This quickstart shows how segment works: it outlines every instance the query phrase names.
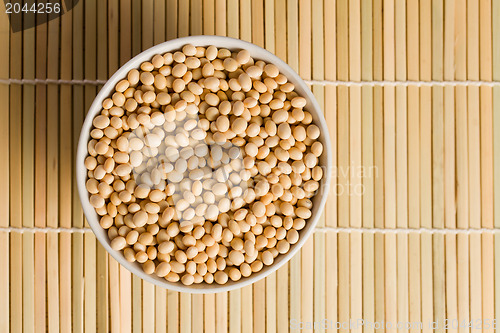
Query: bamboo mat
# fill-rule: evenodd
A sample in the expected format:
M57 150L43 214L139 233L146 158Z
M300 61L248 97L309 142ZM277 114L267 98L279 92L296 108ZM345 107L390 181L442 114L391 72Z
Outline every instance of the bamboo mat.
M438 332L477 332L500 315L500 234L493 229L500 226L500 2L495 0L238 0L81 0L74 9L56 20L13 34L0 0L0 114L0 253L0 332L312 332L311 323L317 322L315 332L325 332L324 324L361 319L373 323L392 322L392 327L342 326L338 332L431 332L430 322L438 322ZM99 88L96 82L107 79L119 66L144 49L174 37L201 34L225 35L250 41L277 54L309 81L330 127L336 176L331 194L317 230L298 255L271 277L239 290L207 296L175 293L154 286L131 275L106 253L87 228L77 194L74 173L75 148L83 118ZM412 324L397 328L397 322ZM494 332L491 325L482 332Z

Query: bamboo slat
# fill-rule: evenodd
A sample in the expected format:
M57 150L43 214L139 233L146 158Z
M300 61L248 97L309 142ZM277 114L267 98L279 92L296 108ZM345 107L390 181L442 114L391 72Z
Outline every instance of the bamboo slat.
M251 8L252 10L251 1L249 0L240 0L240 4L239 8L240 12L238 16L240 17L240 34L239 38L243 40L251 42L252 40L252 31L251 27L252 17L252 13Z
M496 86L493 90L493 138L494 142L499 140L500 119L499 115L500 105L500 89ZM500 43L493 38L492 44L492 79L497 81L500 77ZM493 158L494 178L493 184L494 192L498 192L500 188L500 177L498 176L500 173L500 145L494 144ZM494 249L495 253L494 260L494 271L495 281L500 272L500 256L496 255L500 250L500 238L498 234L495 234L494 239ZM500 318L500 285L496 282L494 295L495 299L495 318ZM492 20L492 36L496 36L500 31L500 23L496 20ZM494 227L496 228L500 227L500 212L498 209L494 209ZM494 2L492 4L492 15L495 15L500 12L500 7L498 3ZM494 206L497 207L500 205L500 196L494 193Z
M338 294L338 321L343 322L348 322L350 317L350 300L349 293L350 295L349 282L350 271L349 266L349 242L350 238L348 233L339 233L338 238L338 252L339 256L338 263L338 287L339 285ZM342 328L338 331L342 333L348 332L348 328Z
M21 110L22 86L14 86L10 88L9 109L9 171L10 175L9 194L10 200L9 204L10 222L11 226L22 227L22 209L21 202L22 198L21 183L21 147L22 143L21 138L21 123L22 119L21 114ZM11 321L10 326L12 330L22 331L22 269L22 235L11 235L10 270L10 290L12 293L10 299L10 311ZM22 78L22 63L21 59L22 49L22 34L11 34L10 39L10 55L9 59L10 77L15 78ZM13 19L12 24L19 24L20 16Z
M155 304L154 308L155 314L155 322L154 320L155 328L155 333L167 333L167 301L166 290L160 287L155 286ZM203 307L203 299L201 299L201 307ZM203 313L201 310L201 317Z
M35 127L35 86L23 87L22 96L22 208L22 225L25 227L34 227L34 199L35 195L34 188L34 165L35 139L34 135ZM22 249L23 255L23 274L22 278L23 286L23 329L29 331L34 331L35 327L35 301L34 268L35 257L34 250L34 235L23 235L23 245ZM27 28L23 32L23 76L29 78L35 78L35 62L30 61L34 57L36 50L36 46L35 27L29 28L34 25L35 17L23 20L23 27Z
M121 331L121 323L120 318L121 316L119 303L126 300L121 300L120 296L119 283L110 283L109 286L110 317L110 332L116 333ZM109 254L108 257L109 281L119 281L119 265Z
M132 332L137 333L143 331L142 322L143 321L142 314L142 298L143 292L142 288L143 282L141 279L134 275L132 275L131 282L131 303L130 301L131 307L131 324ZM125 290L125 292L129 292L129 290Z
M296 23L298 20L298 0L288 0L287 3L287 46L288 64L296 71L298 71L298 50L299 46L298 39L298 26ZM330 20L334 19L330 16Z
M407 131L406 135L407 139L407 159L408 167L407 171L408 185L408 228L419 228L421 223L420 216L420 185L419 181L420 171L420 121L419 117L420 97L420 90L415 87L408 87L407 92ZM408 296L409 300L408 305L408 318L410 322L417 322L421 320L421 297L420 274L421 270L420 263L420 239L419 235L410 234L408 241ZM419 39L419 24L418 20L419 6L418 1L408 1L406 6L407 32L407 79L412 80L418 80L420 68L419 57L420 50ZM409 332L411 333L420 331L415 328L410 328Z
M264 47L269 51L275 53L275 42L274 38L275 34L275 0L264 0L264 19L267 24L264 25L264 43L263 47Z
M242 328L242 305L241 290L237 290L229 292L229 332L241 332Z
M494 141L493 134L493 119L492 115L493 107L493 89L490 87L480 87L480 153L481 157L480 164L480 169L481 213L481 227L488 228L493 228L494 224L494 209L493 150ZM482 275L482 318L495 318L494 294L485 290L494 290L494 240L492 235L482 235L481 239ZM481 80L490 81L493 77L492 30L492 16L490 15L492 8L492 3L488 1L481 1L479 7L479 14L481 19L479 23L480 57L480 71L479 76ZM494 328L490 327L483 330L486 332L492 332Z
M251 3L251 11L252 13L251 18L252 40L253 43L261 47L264 47L264 0L253 0Z
M203 33L207 35L214 35L215 33L215 26L214 22L215 18L215 0L204 0L202 5L203 11Z
M286 33L287 35L286 15L281 14L286 12L286 2L282 0L276 0L275 3L274 13L275 15L275 29L274 34L270 33L266 34L267 39L265 39L269 41L269 47L267 47L270 51L275 53L278 57L287 62L287 56ZM270 45L274 44L274 47ZM273 37L274 39L274 43L273 42Z
M215 324L216 320L215 315L215 296L214 294L204 295L204 328L206 332L215 332ZM251 286L246 288L246 292L250 294L248 298L251 300L251 294L252 288ZM248 318L248 320L252 320L252 318Z
M40 85L35 87L35 152L34 157L36 165L34 172L34 188L35 192L34 199L34 225L42 228L47 225L46 216L47 196L46 198L47 182L46 176L47 172L46 162L47 138L47 86ZM44 332L46 327L46 236L42 234L37 234L34 238L34 242L35 255L34 261L35 279L34 286L35 296L34 300L35 306L35 332ZM43 79L47 78L47 24L36 26L36 44L35 49L38 54L35 61L35 76ZM34 21L43 20L45 15L41 14Z
M0 95L1 101L0 113L5 120L0 126L0 157L4 161L9 161L10 147L9 114L10 90L8 86L0 87ZM5 314L0 321L0 330L8 331L10 326L9 321L10 314L9 293L9 269L4 269L0 274L0 283L8 288L0 289L0 311ZM0 52L0 58L5 64L9 64L10 40L9 26L7 21L3 21L0 25L0 42L5 46ZM7 189L0 194L1 205L0 212L0 225L6 228L9 224L10 210L10 203L9 192ZM6 189L10 187L10 176L9 163L5 163L0 166L0 175L2 183L6 185ZM10 244L9 233L0 233L0 249L4 253L8 253ZM3 267L8 268L10 264L9 259L9 255L4 255L0 263ZM1 77L9 77L10 71L8 66L3 66L0 73ZM0 3L0 10L4 10L5 6Z
M298 15L299 5L298 0L287 1L287 51L288 63L295 71L299 71L299 51L298 28L297 24L293 23L298 21ZM289 295L289 313L287 317L297 319L301 318L301 257L300 250L295 257L291 259L288 265L289 271L289 286L290 290ZM291 327L290 332L299 332L299 330ZM266 22L270 23L267 19Z
M60 126L58 135L59 139L60 175L59 173L60 180L65 180L59 182L60 204L60 217L59 226L67 228L72 227L72 152L72 126ZM72 239L71 234L61 234L59 247L60 251L59 259L60 267L59 277L61 282L59 287L60 297L60 305L59 322L61 331L67 331L71 330L72 324L72 285L71 281L72 267L71 263L72 249ZM61 79L71 79L72 75L72 64L71 60L72 54L72 13L69 13L61 17L61 28L60 75ZM68 85L62 85L60 88L60 102L59 124L72 124L72 116L70 112L64 112L72 109L72 88Z
M226 34L227 29L226 27L227 23L227 19L225 14L226 12L226 1L222 0L216 0L216 5L215 3L216 8L215 13L215 34L218 35L225 36Z
M179 1L178 4L178 9L177 16L178 14L177 25L178 23L177 37L184 37L189 35L190 12L190 5L189 1Z
M228 2L227 3L227 16L226 14L227 20L227 35L228 37L239 38L239 1L230 1Z

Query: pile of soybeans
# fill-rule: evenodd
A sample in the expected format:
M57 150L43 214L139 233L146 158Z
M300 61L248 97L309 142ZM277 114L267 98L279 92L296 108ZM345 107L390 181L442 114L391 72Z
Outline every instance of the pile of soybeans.
M294 87L275 65L252 59L247 49L236 52L221 48L186 45L180 51L158 55L129 72L127 77L117 83L112 96L103 101L101 112L94 118L85 165L88 171L87 189L90 195L90 202L100 217L100 225L107 230L113 250L122 251L127 261L140 263L147 274L155 274L171 282L181 281L185 285L202 282L223 284L246 277L272 264L279 255L287 253L299 239L299 233L311 216L312 199L319 187L324 170L317 164L324 147L317 140L321 134L306 108L306 99L297 94Z

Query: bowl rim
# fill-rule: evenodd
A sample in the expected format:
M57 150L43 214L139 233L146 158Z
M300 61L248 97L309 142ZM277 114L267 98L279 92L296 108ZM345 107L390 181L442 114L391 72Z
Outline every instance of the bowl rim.
M112 257L130 272L155 285L174 291L201 294L224 292L247 286L270 275L286 263L298 252L313 233L316 225L323 211L329 192L331 180L332 167L331 145L330 136L322 110L310 89L301 77L287 64L275 55L259 46L242 40L229 37L205 35L199 35L173 39L156 45L136 55L118 69L106 82L97 94L88 111L81 130L78 142L76 158L76 169L77 187L83 211L91 229L100 243ZM260 271L252 274L235 282L230 280L224 285L203 283L186 286L179 282L170 282L153 274L146 274L136 262L132 263L128 262L121 251L116 251L111 248L109 239L105 230L100 226L97 213L89 201L89 195L85 185L87 178L87 170L83 162L88 155L87 149L93 119L101 110L102 101L110 95L118 81L126 77L128 71L134 68L139 68L140 63L150 60L155 54L161 54L178 50L185 44L192 44L196 46L203 46L214 45L219 48L238 49L247 49L255 59L268 58L262 60L272 63L302 92L301 96L305 97L309 106L308 110L313 117L314 122L320 129L322 134L320 140L324 146L322 158L326 161L321 187L321 191L316 194L314 198L320 196L319 201L314 204L313 213L300 235L299 241L291 247L290 251L284 254L280 254L272 265L266 266Z

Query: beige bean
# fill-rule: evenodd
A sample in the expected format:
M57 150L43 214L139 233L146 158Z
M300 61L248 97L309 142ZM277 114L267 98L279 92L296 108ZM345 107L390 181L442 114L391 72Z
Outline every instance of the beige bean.
M173 82L172 87L175 92L178 93L182 92L184 89L186 84L184 80L180 78L173 80Z
M214 279L216 283L221 284L225 284L228 280L228 275L223 271L217 271L214 275Z
M257 78L261 76L263 72L263 69L258 66L252 65L254 66L251 66L246 69L246 73L252 78Z
M182 264L185 264L187 261L187 256L185 252L181 250L179 250L174 253L174 258L175 256L176 261Z
M156 270L155 271L156 275L160 277L164 277L168 275L166 274L169 274L171 270L171 267L169 263L167 262L161 262L156 266Z
M301 160L303 156L303 154L299 149L295 147L291 147L288 151L290 158L297 161L297 160Z
M190 56L192 57L186 57L185 63L187 67L187 68L191 69L195 69L201 66L201 62L198 58Z
M155 265L153 261L151 260L147 260L143 265L143 269L146 274L153 274L155 271Z
M288 202L282 202L280 205L280 209L283 215L288 216L290 216L294 214L294 207Z
M97 166L97 162L96 158L92 156L89 156L85 159L84 164L88 171L89 170L94 170Z
M284 102L282 100L278 99L274 99L269 102L269 106L272 110L276 110L281 109L284 107Z
M269 191L270 190L270 186L267 180L260 180L255 186L254 190L256 195L258 196L262 196L266 195ZM259 163L261 163L260 161Z
M238 83L243 91L247 92L251 90L252 86L252 80L250 76L246 73L241 73L238 78Z
M174 283L179 281L180 279L179 275L178 274L171 271L171 272L166 275L165 278L167 281L172 282Z
M104 206L105 204L105 200L100 195L96 194L93 195L92 194L89 200L91 205L95 208L99 208Z
M317 166L313 168L311 174L312 172L312 179L316 180L317 181L321 180L323 176L323 169L319 166Z
M165 62L163 56L162 56L158 54L154 56L153 57L151 62L154 67L155 68L159 68L163 66Z
M240 271L242 276L245 277L249 277L251 275L252 271L252 270L249 264L247 263L243 263L240 267Z
M170 263L171 271L178 274L185 272L185 265L174 260L173 259Z
M262 261L258 260L255 261L250 264L250 265L252 272L257 273L255 272L259 272L263 268L263 264Z
M109 229L113 224L114 222L112 217L108 215L105 215L101 217L100 222L101 227L105 229Z
M217 255L220 249L220 247L218 243L213 244L213 245L206 248L206 253L209 258L215 258Z
M239 269L235 268L231 268L228 273L229 277L232 281L236 281L240 280L242 275Z
M235 237L237 238L233 238L230 244L231 244L231 246L234 250L239 251L243 250L244 246L244 244L243 239Z
M218 51L217 47L216 47L212 45L210 46L208 46L206 50L206 58L211 61L215 59L217 57Z
M287 233L286 239L290 244L294 244L297 243L298 239L299 239L299 235L298 231L294 229L290 229Z
M266 212L266 208L264 204L260 201L257 201L253 203L252 208L253 213L256 217L260 217L264 216Z
M116 91L112 96L112 100L115 105L120 107L123 106L126 100L126 98L123 93Z
M244 262L244 256L242 252L235 250L233 250L229 252L229 256L228 257L231 262L235 265L237 266L242 265L240 264Z
M148 218L148 214L144 211L137 211L139 212L135 213L132 220L134 224L136 227L140 227L144 226L147 222Z
M145 232L141 234L138 239L139 243L143 244L144 245L149 245L153 244L154 239L152 234L148 232Z
M156 101L161 105L165 105L169 104L171 100L171 96L167 93L165 92L161 92L156 95Z
M274 261L274 258L271 251L267 250L262 253L262 262L267 266L271 265Z
M208 260L209 256L206 252L201 252L197 254L193 259L194 262L199 264L204 263Z
M317 157L318 157L322 154L323 150L323 146L321 142L317 141L311 145L311 153L312 153Z
M230 125L230 123L228 117L224 115L222 115L217 118L216 123L217 129L221 132L225 132L229 129Z
M313 180L308 180L310 181L305 182L303 186L304 190L308 192L314 192L319 189L319 184L318 182Z
M140 75L140 81L145 85L153 85L154 81L154 77L152 73L148 72L142 72Z
M154 65L150 62L146 61L147 62L143 62L140 66L141 70L144 71L149 72L153 70L154 69Z
M307 127L307 137L313 140L317 139L320 135L320 132L319 127L313 124L312 124Z
M222 271L227 267L227 263L225 259L221 256L220 257L216 259L217 269L221 271Z
M277 67L275 65L271 64L266 64L264 68L264 73L265 71L266 75L273 78L279 75L279 71Z
M138 241L139 233L137 230L131 230L126 236L126 241L128 245L133 245Z
M278 240L276 248L280 254L284 254L288 252L290 248L290 243L287 241L283 239L279 241Z
M195 279L193 275L189 274L185 274L181 277L181 281L184 285L188 286L193 284Z
M279 125L277 129L277 133L280 138L284 140L287 140L291 135L291 129L288 123L284 122Z
M248 156L255 157L258 153L258 146L253 143L250 142L245 145L245 152Z
M281 109L274 111L272 115L272 119L276 124L280 124L287 121L288 119L288 113L287 111L283 109Z
M291 103L292 107L297 108L303 108L306 104L306 99L303 97L294 97L291 101Z
M304 162L307 167L309 168L313 168L316 166L317 162L317 158L314 154L310 153L308 153L304 158Z
M117 251L121 250L127 246L127 243L125 237L119 236L117 237L115 237L111 242L111 248L116 251Z
M175 244L171 241L166 241L161 243L160 243L158 247L158 250L160 253L167 254L171 253L174 249L175 248Z
M138 70L137 69L133 69L129 71L127 75L127 79L129 82L129 84L135 86L139 81L139 74L140 74Z
M177 78L179 78L183 77L186 73L188 69L186 65L183 63L177 63L172 69L172 75Z
M274 237L272 237L267 239L268 241L266 245L267 248L273 253L277 244L277 239ZM273 256L274 258L274 253Z
M229 57L227 58L225 58L223 62L224 69L229 72L233 72L238 68L240 64L239 63L236 59Z
M240 134L244 133L247 128L248 124L246 120L244 118L238 117L240 118L235 119L231 125L231 129L234 133L239 134Z
M212 106L216 106L218 105L220 100L218 96L215 94L213 93L209 93L205 95L205 100L208 105Z
M103 129L109 126L110 122L110 118L106 116L102 115L97 115L93 120L93 126L99 129Z
M250 60L250 55L249 51L245 50L241 50L237 53L236 60L237 60L239 64L243 65L249 62Z
M135 251L131 248L125 248L123 253L125 258L128 262L135 262L136 260L135 255L136 257Z
M137 262L141 263L145 263L148 259L149 260L148 256L145 251L138 251L136 254L135 258Z

